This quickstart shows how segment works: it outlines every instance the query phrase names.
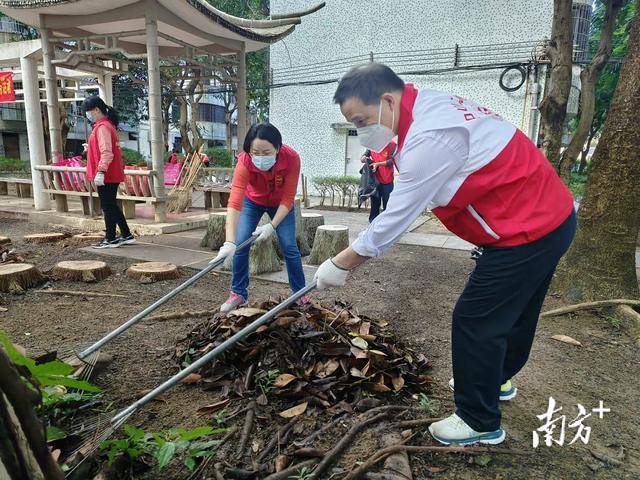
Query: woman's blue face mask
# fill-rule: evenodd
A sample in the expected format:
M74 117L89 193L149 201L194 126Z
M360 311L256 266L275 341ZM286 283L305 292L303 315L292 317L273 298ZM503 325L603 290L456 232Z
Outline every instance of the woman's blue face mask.
M276 158L277 154L272 155L251 155L252 162L255 167L262 171L268 171L274 166L276 162Z

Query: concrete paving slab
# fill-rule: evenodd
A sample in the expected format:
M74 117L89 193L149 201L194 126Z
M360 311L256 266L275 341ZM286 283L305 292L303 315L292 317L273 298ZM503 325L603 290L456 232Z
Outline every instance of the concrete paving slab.
M422 246L439 248L443 248L448 239L452 237L447 235L427 234L407 233L401 237L401 238L398 242L399 244L410 245L417 245Z
M94 249L90 247L81 248L80 250L94 254L109 256L116 256L143 261L157 261L174 263L179 266L185 266L196 261L204 261L208 262L212 257L211 253L204 252L165 245L158 245L137 243L136 245L129 245L118 248L110 249Z
M457 237L451 236L446 239L446 240L442 248L448 249L461 250L465 250L469 251L473 249L474 245Z

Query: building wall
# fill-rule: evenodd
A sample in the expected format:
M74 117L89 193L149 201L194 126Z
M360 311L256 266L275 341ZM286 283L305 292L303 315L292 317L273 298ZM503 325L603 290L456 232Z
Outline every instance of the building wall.
M271 47L271 66L274 70L274 83L283 83L278 80L278 70L286 72L288 68L356 56L364 56L357 59L328 63L334 67L328 74L314 79L338 78L354 65L365 62L371 51L375 61L377 53L398 52L396 57L428 49L451 48L458 44L462 47L492 44L506 44L501 53L508 53L510 44L517 42L534 42L550 36L553 11L553 0L511 0L507 8L503 0L486 0L475 2L460 0L427 1L423 0L370 0L366 1L330 0L323 9L305 18L291 35ZM309 177L345 174L346 129L336 130L330 125L345 122L338 108L332 101L336 83L312 86L290 86L272 89L270 103L270 121L282 131L284 141L301 153L303 173ZM419 88L431 88L446 91L470 98L489 107L525 131L529 130L529 105L525 105L525 88L509 94L500 88L498 81L502 70L491 70L483 72L447 73L438 75L404 76L404 80L415 83ZM272 14L300 10L314 4L316 0L271 0ZM490 47L483 51L484 58L492 58L496 53ZM429 65L417 63L409 70L430 69ZM288 82L295 81L295 76L280 77Z

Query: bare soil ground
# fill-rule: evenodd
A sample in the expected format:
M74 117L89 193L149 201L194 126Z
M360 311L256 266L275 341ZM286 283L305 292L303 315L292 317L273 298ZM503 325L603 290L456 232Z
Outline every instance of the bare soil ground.
M501 446L528 452L526 456L490 455L490 463L474 461L470 455L410 455L414 478L471 479L640 479L640 354L630 339L608 319L582 312L578 315L541 319L529 364L514 380L520 392L515 400L502 405L506 442ZM452 405L447 383L451 375L450 344L450 312L474 264L466 252L399 245L382 258L371 262L356 272L345 290L315 294L315 298L328 305L339 299L350 303L366 315L387 320L397 337L429 358L433 364L434 394L443 398L438 416L449 415ZM124 294L127 298L90 298L47 295L33 289L21 296L0 294L0 305L9 310L0 314L0 328L33 355L58 348L86 344L99 338L185 280L193 271L184 269L180 279L147 284L128 279L123 273L133 261L109 257L107 261L115 274L98 284L85 284L53 279L50 286L57 289L96 291ZM137 392L155 387L178 370L172 356L176 345L202 318L141 323L105 348L115 359L96 380L115 409L122 408L135 399ZM181 385L164 395L164 402L152 402L128 421L149 431L178 427L193 428L207 423L212 418L197 414L197 409L216 400L216 393L193 385ZM11 236L17 249L46 274L60 260L102 259L99 254L78 251L79 242L68 240L55 244L32 245L21 242L22 235L55 230L55 226L46 226L0 218L0 235ZM230 277L212 273L161 309L158 313L214 308L226 299ZM532 432L543 424L536 416L546 412L549 397L554 397L566 418L565 446L532 448ZM578 414L577 405L582 404L589 414L601 401L612 410L601 419L594 413L583 422L591 429L588 446L579 441L568 446L577 431L568 425ZM342 467L352 468L379 447L376 430L365 433L343 459ZM250 291L252 301L259 301L288 294L287 286L252 280ZM184 467L177 466L161 473L145 472L139 479L186 479L190 475ZM328 431L320 445L333 445L346 431L339 427ZM589 448L615 458L623 451L620 464L612 465L592 457ZM555 334L566 334L582 342L582 348L550 339ZM430 435L419 432L409 443L416 445L433 445ZM258 419L256 442L269 441L259 436L265 421ZM550 297L545 308L558 306L557 301ZM209 470L201 478L214 478ZM243 415L236 418L241 429ZM310 432L320 425L309 425Z

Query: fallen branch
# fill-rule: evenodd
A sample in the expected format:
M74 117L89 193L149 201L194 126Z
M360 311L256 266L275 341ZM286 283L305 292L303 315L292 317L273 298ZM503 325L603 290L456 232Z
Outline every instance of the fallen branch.
M294 441L293 445L297 447L303 447L309 444L316 438L330 429L343 420L345 416L341 415L314 432L302 440L300 441Z
M426 418L424 419L418 419L402 421L393 424L392 426L400 429L404 429L416 427L420 426L429 425L438 421L442 420L444 418Z
M636 345L640 346L640 314L631 307L625 304L626 305L620 305L615 308L615 315L627 321L623 325L628 334L632 337Z
M623 462L619 459L611 457L601 452L592 449L588 449L592 456L597 459L607 464L615 466L622 466Z
M151 316L147 318L147 322L152 321L163 321L179 319L192 318L211 317L220 310L202 310L200 311L190 311L176 312Z
M296 422L298 419L298 417L294 417L286 424L278 429L277 433L275 434L271 440L263 450L256 458L256 462L262 463L280 441L285 433L287 433Z
M270 475L264 478L264 480L288 480L292 476L298 472L303 468L312 466L318 463L318 459L311 459L297 464L279 472Z
M242 432L238 448L237 453L238 458L242 458L245 452L246 447L251 429L252 431L255 415L256 405L256 401L252 400L247 407L247 411L245 419L245 423Z
M42 293L64 295L76 296L91 297L102 297L123 298L127 298L127 295L105 293L95 292L88 292L65 290L52 290L50 289L46 290L34 290L35 293Z
M443 453L488 454L492 453L499 454L529 455L530 452L506 449L496 449L484 447L442 446L410 446L399 444L377 450L367 461L357 468L351 471L343 480L357 480L378 462L390 455L399 452L404 451L408 453L423 453L428 452Z
M608 300L589 302L566 306L545 312L540 315L541 318L545 317L556 316L581 310L600 308L619 305L640 306L640 300L622 299L611 299L613 300Z
M377 423L389 417L390 411L385 411L354 425L350 429L327 454L322 460L314 471L312 478L319 480L323 478L324 473L339 459L342 454L353 441L359 432L376 423Z

